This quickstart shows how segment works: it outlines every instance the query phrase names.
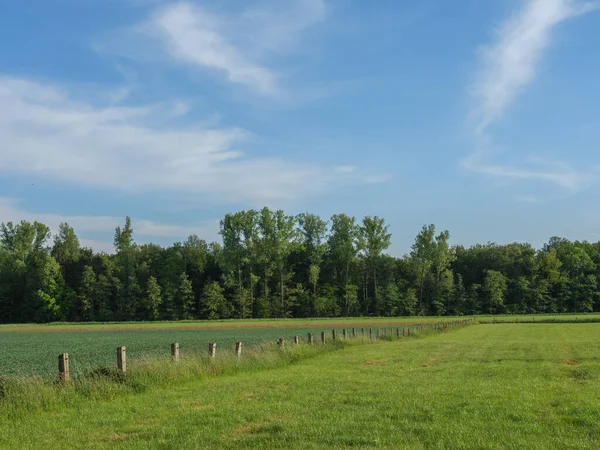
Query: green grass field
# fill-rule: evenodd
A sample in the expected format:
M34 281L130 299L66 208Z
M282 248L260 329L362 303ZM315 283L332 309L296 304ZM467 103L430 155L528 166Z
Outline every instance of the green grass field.
M376 447L385 448L537 448L541 449L600 448L600 324L492 324L473 326L432 335L386 342L332 346L322 351L291 348L283 353L298 353L298 358L288 357L283 364L185 378L136 393L123 393L108 399L76 399L38 409L13 411L0 421L0 446L4 448L95 448L119 446L123 448L318 448ZM275 361L277 354L275 350L267 355Z

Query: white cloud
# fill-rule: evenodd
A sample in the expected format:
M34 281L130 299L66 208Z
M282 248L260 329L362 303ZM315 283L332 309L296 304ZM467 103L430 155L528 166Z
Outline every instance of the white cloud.
M506 178L520 180L539 181L551 183L557 186L573 192L582 189L591 183L594 177L594 172L584 172L576 170L568 164L564 162L538 159L538 163L528 163L521 161L519 165L501 164L487 161L490 159L485 151L479 151L471 154L462 162L463 167L483 174L501 178Z
M537 162L529 163L527 167L489 162L492 149L489 128L500 120L518 96L535 78L538 67L545 50L550 46L552 32L557 26L568 19L588 12L597 8L598 4L573 0L525 0L523 8L503 23L498 30L494 44L484 48L481 54L481 70L472 92L475 101L472 116L478 149L463 162L464 167L482 173L499 177L526 180L545 181L570 190L576 190L587 184L592 177L588 174L574 169L565 163L539 158Z
M168 105L124 106L101 107L75 98L67 90L32 81L0 76L0 172L31 174L68 183L124 191L148 192L166 190L201 196L204 201L232 201L260 206L273 201L294 199L323 193L336 183L361 180L359 174L337 173L329 168L311 164L301 164L277 158L263 158L244 155L237 147L243 144L249 133L238 128L217 128L208 124L176 128L170 119L174 108ZM184 113L183 109L175 107L176 112Z
M60 224L65 222L72 226L80 237L81 246L88 246L97 251L112 252L112 240L104 241L82 237L94 233L104 233L112 235L116 227L124 224L124 219L110 216L68 216L56 214L30 212L20 207L19 202L15 199L0 197L0 222L38 221L47 225L53 233L57 231ZM207 220L196 226L183 226L157 223L149 220L132 218L132 226L134 230L134 236L138 242L149 242L153 238L170 238L174 240L184 240L190 235L195 234L209 242L218 240L219 220Z
M128 42L136 42L133 48L121 45L122 39L96 46L97 49L126 55L135 59L153 57L156 50L164 52L170 59L194 66L224 74L229 82L242 85L263 95L282 96L279 73L266 63L270 55L283 50L289 51L294 47L305 30L323 20L327 14L323 0L294 0L286 2L255 3L240 12L216 13L191 2L174 3L157 9L146 22L133 27L124 33ZM147 51L152 44L152 52Z
M168 53L174 58L193 64L224 71L230 81L254 87L263 93L270 93L276 91L276 76L269 70L249 60L219 32L218 18L188 3L180 3L168 7L155 16L153 23L166 39Z
M270 52L286 52L295 47L305 31L307 29L325 20L329 9L323 0L292 0L284 2L263 1L262 5L255 5L251 8L246 9L235 22L234 27L229 28L228 34L235 38L242 45L243 41L250 42L249 48L256 54L264 55Z

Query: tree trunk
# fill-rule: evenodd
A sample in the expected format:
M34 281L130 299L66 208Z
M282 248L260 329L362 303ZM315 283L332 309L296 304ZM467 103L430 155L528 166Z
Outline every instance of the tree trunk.
M424 284L424 271L425 273L424 266L421 271L420 289L419 302L419 315L423 314L422 313L422 303Z
M254 317L254 311L253 307L254 307L253 287L253 277L252 264L249 265L250 283L250 298L251 306L250 304L251 313L251 317Z
M264 276L264 293L265 301L269 300L268 299L268 269L265 265Z
M282 317L285 317L284 304L284 275L283 268L284 267L280 266L280 285L281 305L281 311Z
M364 298L366 310L365 312L367 316L368 314L369 309L368 306L368 300L369 302L368 295L368 274L366 269L364 272Z
M345 284L346 304L346 317L350 316L349 315L349 296L348 292L349 272L349 263L347 260L346 265L346 273Z
M379 313L378 306L378 295L376 271L375 261L373 261L373 267L374 287L374 295L375 313L377 314Z

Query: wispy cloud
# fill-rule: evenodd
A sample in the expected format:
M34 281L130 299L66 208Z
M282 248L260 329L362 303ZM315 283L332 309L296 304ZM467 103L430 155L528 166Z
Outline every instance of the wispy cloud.
M154 17L153 24L161 33L166 41L167 49L172 57L192 64L223 71L231 82L243 84L254 88L263 93L273 93L277 88L276 75L266 68L248 59L240 50L230 43L220 31L219 18L210 14L199 7L188 3L182 3L170 6Z
M523 90L534 81L541 59L551 43L552 33L557 26L568 19L587 13L598 8L598 3L582 2L575 0L525 0L522 9L504 22L497 31L495 42L482 50L480 72L472 91L474 102L471 119L478 149L463 161L464 168L499 177L524 180L545 181L570 190L576 190L587 184L591 178L590 174L574 169L567 163L541 159L518 165L501 164L491 161L490 154L494 151L489 129L501 119Z
M291 0L284 2L253 1L236 4L237 9L223 12L189 1L173 3L157 7L147 19L110 35L101 42L95 44L96 49L103 52L114 53L140 61L157 58L159 53L165 61L181 63L208 72L214 77L222 77L230 83L243 86L253 92L264 96L281 97L285 94L281 84L282 74L271 63L271 56L283 51L290 52L294 50L306 30L324 20L328 11L323 0Z
M80 237L81 244L92 248L97 251L113 252L111 239L103 240L86 238L85 235L96 234L106 234L110 236L114 231L116 227L123 224L124 219L110 216L76 216L42 213L29 211L21 207L18 200L0 197L0 222L37 221L48 225L53 233L57 231L60 224L65 222L72 226ZM184 240L190 235L195 234L208 241L219 240L218 233L219 226L217 220L206 220L196 226L184 226L159 223L149 220L132 218L132 224L136 238L141 243L149 242L158 238L169 238L173 240Z
M530 162L522 160L517 161L514 165L496 163L490 157L491 151L480 150L472 153L462 161L463 167L487 175L500 178L508 178L518 180L540 181L550 183L572 192L579 190L585 187L593 180L595 172L587 172L576 170L567 163L561 161L545 160L538 158L536 162Z
M0 76L0 172L26 173L74 184L122 191L149 192L161 190L191 194L215 201L229 201L262 206L273 201L295 199L324 193L336 183L363 182L360 174L337 172L331 168L309 163L300 163L279 158L255 157L245 154L240 150L249 135L247 131L234 127L218 127L213 124L194 124L179 128L173 121L173 115L185 113L186 106L152 104L132 107L122 106L100 106L74 97L67 89L27 80Z

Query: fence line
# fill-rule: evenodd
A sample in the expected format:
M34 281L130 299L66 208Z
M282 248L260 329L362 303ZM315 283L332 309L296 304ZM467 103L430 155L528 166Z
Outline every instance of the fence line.
M412 337L416 336L422 332L427 332L440 333L445 332L450 328L454 329L476 323L473 318L464 319L438 323L407 326L403 326L396 328L395 338L400 339L406 337ZM361 328L361 332L358 336L355 328L352 328L352 333L348 333L347 329L343 327L342 331L343 341L352 340L373 341L371 340L380 341L382 338L386 340L394 340L394 335L393 328L389 328L389 335L387 334L388 328L376 328L374 337L373 328L369 328L368 333L368 340L366 336L365 328ZM59 381L65 383L70 382L70 376L69 357L68 353L63 353L58 356L58 361ZM125 346L117 347L116 369L125 375L127 369L126 350ZM180 357L179 343L172 343L170 349L173 360L178 361ZM210 358L215 358L216 354L217 342L208 343L208 353ZM242 355L242 340L235 343L234 354L240 359ZM277 341L278 346L281 350L285 349L285 337L281 336ZM307 336L307 345L314 345L313 333L309 332ZM326 345L326 331L321 331L321 343ZM335 327L332 331L332 342L336 342L337 333ZM300 345L300 339L297 335L292 338L295 345Z

